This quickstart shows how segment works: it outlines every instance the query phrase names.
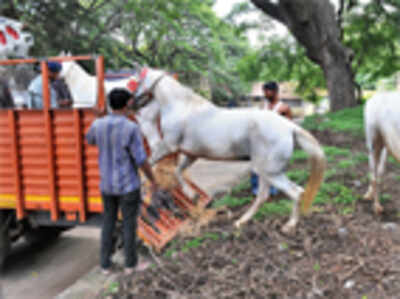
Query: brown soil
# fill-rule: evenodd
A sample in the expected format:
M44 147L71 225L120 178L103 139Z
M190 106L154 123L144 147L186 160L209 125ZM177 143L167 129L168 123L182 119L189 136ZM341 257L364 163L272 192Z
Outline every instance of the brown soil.
M219 212L207 228L203 228L199 235L210 234L215 238L208 238L196 248L182 250L190 239L182 237L174 242L177 249L170 257L157 257L154 268L130 277L120 277L117 293L106 295L104 289L99 298L133 298L160 299L165 298L178 299L217 298L300 298L355 298L359 299L400 298L400 201L396 199L400 193L399 169L389 163L385 176L384 192L392 197L383 203L386 212L380 216L373 215L371 203L360 199L354 203L354 213L344 215L334 204L324 206L323 211L301 219L295 237L286 236L280 233L281 226L287 221L287 217L270 217L260 221L250 221L240 233L234 229L233 222L249 207L246 206ZM364 179L368 169L368 163L363 162L356 167L347 170L331 179L347 186L359 197L366 191L368 182ZM355 149L364 152L363 140L357 140L353 137L337 134L322 134L318 137L322 144ZM241 192L244 197L249 194L249 189ZM385 227L391 221L392 229Z

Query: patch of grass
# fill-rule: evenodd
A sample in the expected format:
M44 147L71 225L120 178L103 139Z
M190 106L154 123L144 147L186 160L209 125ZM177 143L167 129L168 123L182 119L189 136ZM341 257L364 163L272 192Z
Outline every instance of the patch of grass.
M261 220L269 216L277 216L275 215L281 216L289 214L291 210L293 202L290 200L278 200L280 201L266 203L258 210L255 216L256 220Z
M209 232L199 237L197 237L187 241L183 246L181 250L182 252L186 252L193 248L196 248L200 246L204 241L209 240L215 241L220 239L220 235L216 233L213 233Z
M291 162L298 161L296 162L302 161L306 161L308 159L308 155L305 151L301 150L295 150L293 153L291 160Z
M233 193L234 195L234 193L242 191L250 188L251 187L250 182L250 181L251 180L247 179L241 182L233 188L232 187L232 192L230 193Z
M317 261L316 265L315 263L313 267L314 271L318 272L319 270L320 272L321 267L319 263Z
M294 181L298 184L302 184L305 182L309 175L309 173L307 170L301 169L295 169L290 171L289 172L288 170L287 175L289 179Z
M323 148L328 161L329 162L333 162L339 157L350 157L351 155L351 151L347 149L335 147L333 146L324 146Z
M358 199L353 193L351 189L337 182L331 182L327 183L323 183L315 199L314 204L326 204L330 202L333 202L337 204L349 205Z
M329 168L331 169L327 169L324 174L325 181L326 180L327 180L335 176L335 174L336 176L338 172L336 168Z
M107 293L110 294L114 294L118 292L119 290L119 283L117 282L114 282L110 283L110 284L107 289Z
M345 215L351 214L353 213L355 209L353 207L349 207L347 206L341 209L340 210L340 214Z
M253 197L245 197L239 198L232 195L225 195L225 196L218 200L213 203L212 206L213 208L228 207L235 207L245 205L249 203L253 200Z
M388 159L389 163L390 163L395 165L399 167L400 167L400 162L399 162L391 156L390 155Z
M391 199L391 195L387 193L385 193L381 195L380 198L380 202L384 202L392 200Z
M352 134L356 136L362 136L364 132L363 127L363 106L357 106L357 107L345 109L335 112L328 113L324 115L314 115L306 118L303 123L303 127L309 130L317 130L322 131L328 129L337 132L347 132Z
M356 165L358 161L350 159L348 160L342 160L338 162L337 167L342 168L340 169L345 169L350 168Z
M368 155L364 153L358 153L354 155L353 154L353 159L358 163L356 164L368 162Z
M396 176L395 179L399 181L400 181L400 175L398 176Z

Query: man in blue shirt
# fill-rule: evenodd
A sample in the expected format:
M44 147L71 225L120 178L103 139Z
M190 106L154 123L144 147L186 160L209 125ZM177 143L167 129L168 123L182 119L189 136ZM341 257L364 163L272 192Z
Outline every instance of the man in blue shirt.
M30 109L43 109L43 90L42 73L33 79L28 88L29 96L27 103L25 103L26 107ZM48 74L50 82L54 81L58 78L61 71L62 67L61 63L52 61L47 63L48 69ZM51 108L58 108L57 98L57 94L51 84L49 84L50 96L50 104Z
M105 275L111 271L112 237L117 217L118 206L121 205L123 220L123 233L125 257L125 270L126 274L132 273L135 267L142 269L147 267L149 263L142 263L138 266L138 259L136 247L136 239L137 219L140 213L141 200L140 185L140 178L138 172L138 167L142 170L151 183L153 191L159 190L148 162L141 135L138 125L133 122L126 117L128 102L133 99L131 93L124 89L116 88L110 92L108 98L112 113L97 119L93 122L86 136L88 143L97 146L99 150L99 164L101 179L100 189L101 189L104 211L104 216L101 237L101 266Z

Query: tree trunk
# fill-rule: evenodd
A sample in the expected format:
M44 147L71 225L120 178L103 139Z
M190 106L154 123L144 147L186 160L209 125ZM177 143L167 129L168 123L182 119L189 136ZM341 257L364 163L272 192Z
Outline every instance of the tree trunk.
M269 0L251 0L254 4L264 12L278 21L284 24L296 38L300 44L304 46L308 57L323 69L329 93L332 111L338 110L356 105L355 88L351 67L352 51L344 47L340 40L340 29L336 17L333 5L327 0L280 0L276 5Z

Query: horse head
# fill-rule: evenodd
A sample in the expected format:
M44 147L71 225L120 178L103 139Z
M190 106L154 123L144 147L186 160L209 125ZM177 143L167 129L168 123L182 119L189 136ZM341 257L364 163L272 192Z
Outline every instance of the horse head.
M135 96L135 104L137 110L149 104L154 98L154 92L159 82L163 79L166 74L161 71L155 70L145 67L140 70L139 81L138 86L134 94Z

